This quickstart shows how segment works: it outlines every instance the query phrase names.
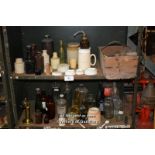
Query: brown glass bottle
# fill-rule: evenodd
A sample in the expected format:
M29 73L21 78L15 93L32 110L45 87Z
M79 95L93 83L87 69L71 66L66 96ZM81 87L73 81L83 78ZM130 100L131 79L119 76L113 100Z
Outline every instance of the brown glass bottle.
M34 72L34 59L32 59L32 56L31 45L27 45L26 48L26 53L25 66L25 70L27 74L33 74Z
M36 91L35 105L35 111L40 110L40 112L42 108L41 97L41 89L40 88L36 88L35 92Z
M47 106L48 112L47 113L49 117L49 119L54 119L55 117L55 111L56 109L55 104L53 100L52 96L50 96L48 97Z
M53 55L54 47L54 43L50 36L51 35L45 35L42 41L42 50L47 50L48 55L51 57Z
M35 56L37 52L37 45L33 43L34 44L31 44L32 57L33 60L35 60Z
M43 57L41 52L39 51L37 51L35 57L35 74L38 75L42 74L43 72Z

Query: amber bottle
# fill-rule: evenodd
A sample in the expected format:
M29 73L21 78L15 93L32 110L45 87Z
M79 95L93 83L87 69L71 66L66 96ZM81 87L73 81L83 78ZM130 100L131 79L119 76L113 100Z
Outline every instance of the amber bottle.
M49 117L49 119L54 119L55 117L55 111L56 109L54 101L52 97L53 96L48 96L47 106L48 112L47 113Z

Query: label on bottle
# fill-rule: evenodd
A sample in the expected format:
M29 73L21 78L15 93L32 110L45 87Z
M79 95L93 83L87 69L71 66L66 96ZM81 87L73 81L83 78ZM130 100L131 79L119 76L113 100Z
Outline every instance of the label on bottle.
M74 81L74 76L72 75L65 75L64 77L64 81Z
M59 120L59 126L65 126L65 118L64 117L60 117Z
M103 103L100 103L99 107L100 111L103 111L104 110Z
M42 108L44 109L48 108L46 106L46 102L42 102Z
M64 115L66 112L66 107L65 106L63 107L58 107L57 109L57 113L60 115Z

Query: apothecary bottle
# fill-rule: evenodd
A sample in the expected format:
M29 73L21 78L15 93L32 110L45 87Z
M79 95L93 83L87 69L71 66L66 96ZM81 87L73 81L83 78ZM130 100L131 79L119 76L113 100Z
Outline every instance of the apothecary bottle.
M43 50L42 56L43 56L44 72L46 74L50 74L50 61L49 63L50 59L50 58L48 54L47 55L47 50Z
M111 96L107 96L106 98L105 96L104 105L104 118L108 119L112 119L114 115L114 108L113 101Z
M43 57L41 52L39 51L38 50L35 56L35 74L38 75L42 74L43 72Z
M26 53L25 66L25 70L27 74L33 74L34 72L34 59L32 57L31 45L27 45L26 48Z
M49 118L50 119L54 119L55 117L55 111L56 109L54 101L52 96L48 96L47 106L48 112L47 111Z
M32 43L31 46L32 58L34 60L35 60L35 56L38 50L37 49L37 45L34 43Z
M57 101L57 112L58 116L63 117L65 117L67 106L67 102L65 98L64 99L64 94L60 94L59 99Z
M47 50L48 55L51 57L53 53L54 49L54 44L53 39L51 39L50 35L46 34L42 40L42 48L43 50Z
M53 71L57 70L60 63L60 59L57 54L57 52L53 52L53 57L51 59L51 64L52 70L55 70Z
M42 108L41 97L41 89L40 88L36 88L35 91L36 98L35 99L35 111L40 110L40 112Z

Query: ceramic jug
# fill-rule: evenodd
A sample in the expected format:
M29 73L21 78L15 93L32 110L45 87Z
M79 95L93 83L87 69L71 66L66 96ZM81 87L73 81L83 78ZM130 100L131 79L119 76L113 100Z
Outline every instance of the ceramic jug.
M78 67L79 69L86 70L86 69L92 67L90 66L95 66L96 62L96 58L95 54L91 54L91 48L85 49L83 49L79 48L78 55ZM94 62L92 63L91 61L93 56L94 58Z

